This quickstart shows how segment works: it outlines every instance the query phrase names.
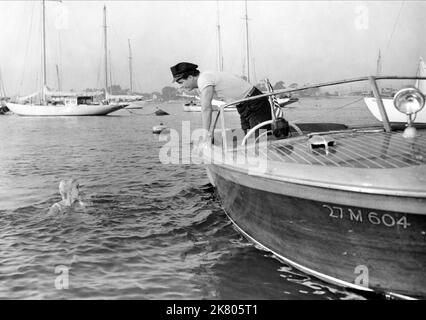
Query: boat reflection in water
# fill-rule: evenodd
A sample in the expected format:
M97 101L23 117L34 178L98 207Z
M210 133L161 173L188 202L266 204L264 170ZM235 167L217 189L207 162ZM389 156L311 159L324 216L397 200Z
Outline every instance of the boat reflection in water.
M426 126L410 121L405 125L388 123L384 104L378 103L383 120L382 126L362 126L350 127L343 124L326 123L320 124L291 124L290 137L279 138L263 133L254 141L254 133L264 125L277 123L278 118L266 122L250 130L245 136L225 127L225 115L222 107L216 118L214 128L220 119L221 129L214 132L212 142L203 148L203 156L210 181L215 187L225 211L238 230L256 244L273 253L283 261L298 269L328 282L355 289L382 293L389 297L404 298L426 298ZM424 96L416 88L405 88L394 97L394 105L411 120L424 106ZM367 77L316 85L316 87L363 81L369 81L378 101L380 100L376 83L376 79L418 79L419 77ZM280 90L245 100L306 89L314 86L291 90ZM239 137L243 141L237 145L234 140ZM271 102L271 110L277 107Z

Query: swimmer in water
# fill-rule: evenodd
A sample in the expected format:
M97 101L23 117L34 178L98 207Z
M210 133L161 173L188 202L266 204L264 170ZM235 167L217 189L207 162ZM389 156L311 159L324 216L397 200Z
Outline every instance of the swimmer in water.
M49 209L49 213L61 213L66 210L71 209L84 208L85 204L81 201L81 197L79 187L80 187L78 181L75 179L70 179L66 180L62 180L59 185L59 192L62 198L62 201L56 203Z

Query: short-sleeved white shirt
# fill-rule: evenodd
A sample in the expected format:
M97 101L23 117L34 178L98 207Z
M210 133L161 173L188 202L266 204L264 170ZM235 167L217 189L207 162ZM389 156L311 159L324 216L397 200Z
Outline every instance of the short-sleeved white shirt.
M197 82L200 93L204 89L209 86L213 86L216 97L222 99L227 103L244 98L247 94L253 87L251 84L235 75L225 72L209 71L205 71L200 73L199 77Z

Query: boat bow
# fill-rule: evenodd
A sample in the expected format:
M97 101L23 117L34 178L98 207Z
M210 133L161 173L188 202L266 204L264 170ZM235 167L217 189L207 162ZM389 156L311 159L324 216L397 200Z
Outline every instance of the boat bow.
M224 209L233 223L248 238L297 268L324 280L355 289L372 290L400 297L426 297L426 127L409 121L407 125L397 125L384 121L383 127L359 126L355 128L342 128L335 124L321 125L297 124L291 131L291 137L279 139L265 133L254 139L255 128L244 137L225 127L223 105L216 119L215 127L220 118L222 128L212 132L212 144L204 147L204 156L209 178L216 189ZM410 112L413 105L418 113L423 95L407 91L396 104L403 112ZM361 278L358 270L366 270L366 278ZM375 77L365 77L371 83L376 81ZM386 110L382 104L380 113L386 115ZM277 94L277 90L261 96ZM413 118L411 113L404 117Z

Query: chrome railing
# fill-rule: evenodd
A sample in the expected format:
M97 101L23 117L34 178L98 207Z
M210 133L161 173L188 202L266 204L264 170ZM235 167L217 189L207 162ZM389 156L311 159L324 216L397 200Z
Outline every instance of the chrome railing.
M365 81L369 82L374 95L377 101L380 114L381 114L383 126L385 131L389 133L392 129L377 85L377 80L426 80L426 77L410 76L368 76L364 77L361 77L330 82L327 82L290 89L282 89L238 100L225 104L220 107L210 132L212 139L212 144L213 142L214 133L219 117L221 120L221 129L223 145L224 149L227 150L227 145L224 109L241 103L275 95L282 94L287 94L305 90L350 83L360 82ZM244 139L246 139L250 133L247 133Z

